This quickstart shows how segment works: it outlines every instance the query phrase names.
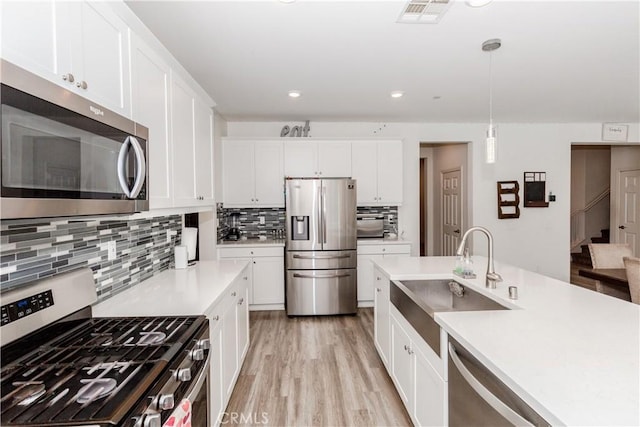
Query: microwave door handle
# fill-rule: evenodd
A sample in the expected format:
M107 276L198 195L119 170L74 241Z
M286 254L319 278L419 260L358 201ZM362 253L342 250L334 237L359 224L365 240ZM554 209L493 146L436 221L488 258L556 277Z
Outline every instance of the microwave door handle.
M117 173L120 185L123 192L128 198L131 198L131 193L128 186L125 168L126 164L127 156L128 149L131 142L130 139L132 137L127 137L123 143L120 149L117 162Z
M133 199L138 196L143 186L146 174L146 168L145 157L144 152L139 142L135 137L129 136L128 139L133 147L136 159L136 179L133 187L128 197Z

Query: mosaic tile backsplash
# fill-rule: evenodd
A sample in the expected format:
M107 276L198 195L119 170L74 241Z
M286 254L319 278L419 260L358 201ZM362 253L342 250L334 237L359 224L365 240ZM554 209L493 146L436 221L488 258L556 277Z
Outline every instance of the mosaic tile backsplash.
M240 222L239 230L248 238L257 238L262 235L268 237L270 237L273 230L284 229L285 223L285 208L224 208L222 204L217 204L217 217L219 220L219 226L217 230L217 235L218 241L224 240L229 230L230 219L231 213L238 213ZM385 234L393 233L397 233L397 219L398 211L397 206L391 206L387 207L357 207L357 214L374 214L384 216L384 228ZM260 224L259 217L265 216L265 224Z
M0 283L3 291L41 278L87 266L92 269L99 300L128 288L168 268L173 260L173 248L181 240L182 218L179 214L171 216L130 220L108 220L75 218L57 219L52 221L32 220L1 221L0 230ZM107 246L109 241L116 241L116 260L108 261ZM176 231L167 243L167 230Z

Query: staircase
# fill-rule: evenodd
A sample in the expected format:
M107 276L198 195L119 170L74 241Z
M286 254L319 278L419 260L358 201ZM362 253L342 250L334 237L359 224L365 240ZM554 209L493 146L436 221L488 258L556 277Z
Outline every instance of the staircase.
M590 254L587 243L581 246L581 252L571 253L572 261L573 264L577 264L581 266L592 267L592 263ZM592 243L610 243L610 229L601 229L601 236L591 238Z

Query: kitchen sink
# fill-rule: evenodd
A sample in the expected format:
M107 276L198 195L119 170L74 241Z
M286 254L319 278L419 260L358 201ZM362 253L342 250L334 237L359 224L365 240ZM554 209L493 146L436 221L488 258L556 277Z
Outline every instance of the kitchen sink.
M393 304L435 352L440 356L440 328L434 319L435 313L441 312L464 311L508 310L509 308L453 280L405 280L403 281L392 281L390 289L390 299Z

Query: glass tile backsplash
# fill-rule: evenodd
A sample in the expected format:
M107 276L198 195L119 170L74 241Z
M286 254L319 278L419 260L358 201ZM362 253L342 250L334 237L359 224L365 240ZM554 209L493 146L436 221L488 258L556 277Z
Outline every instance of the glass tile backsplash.
M219 222L217 233L218 241L224 240L229 232L229 218L232 213L238 213L240 222L239 227L240 232L249 239L256 238L260 236L271 237L273 230L284 229L285 223L285 208L224 208L220 202L217 206L217 215ZM397 233L397 219L398 211L397 206L383 206L379 207L357 207L357 214L376 214L384 217L384 228L385 234L393 233ZM264 217L264 224L260 224L260 217Z
M38 279L87 266L92 269L99 300L130 287L168 268L173 261L173 247L181 241L182 219L180 215L130 220L109 220L77 218L56 219L51 221L41 219L31 220L3 220L0 226L0 278L2 291L13 288ZM109 241L114 241L116 245L116 256L114 260L108 260L107 247ZM167 240L168 230L177 232Z

